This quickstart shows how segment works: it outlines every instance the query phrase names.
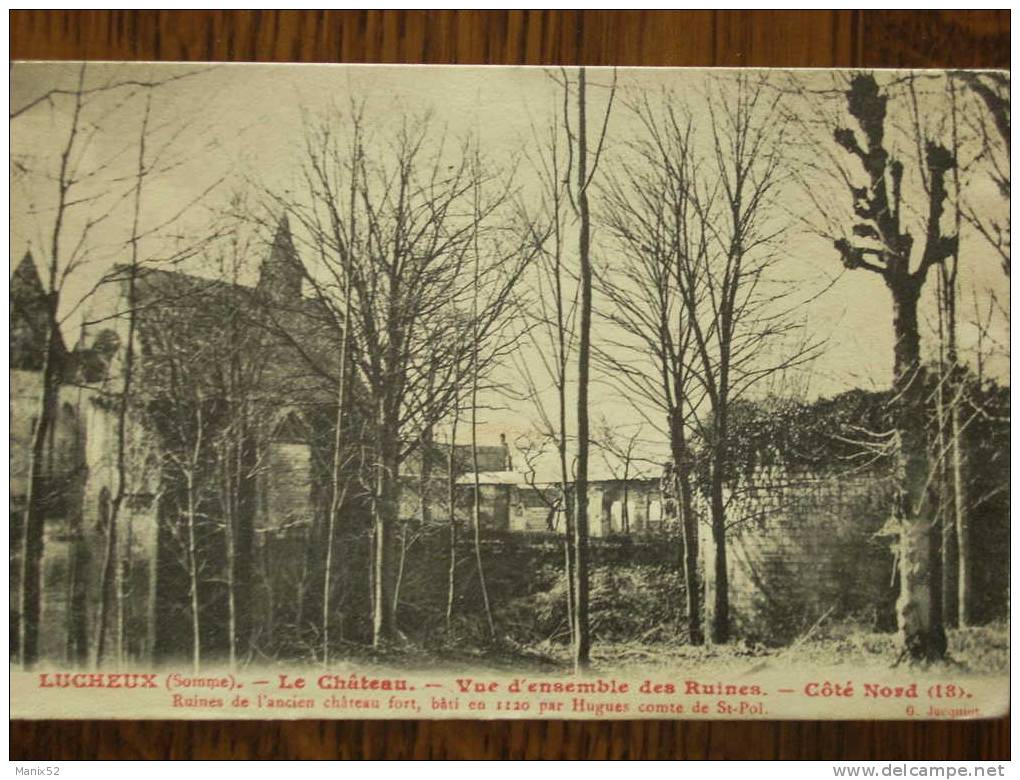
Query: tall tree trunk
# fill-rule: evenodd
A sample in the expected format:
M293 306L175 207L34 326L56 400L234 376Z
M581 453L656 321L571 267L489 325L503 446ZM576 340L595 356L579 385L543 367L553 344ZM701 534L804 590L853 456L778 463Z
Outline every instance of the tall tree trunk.
M87 587L88 553L84 540L79 516L76 528L72 530L73 541L70 546L68 581L68 602L66 651L65 656L68 663L76 666L88 663L89 647L87 624L87 612L88 608Z
M957 300L962 214L960 172L958 163L952 167L954 197L953 206L954 228L957 241L954 254L944 261L940 269L944 280L947 341L947 359L950 371L949 395L951 400L950 414L950 477L952 500L952 531L947 534L956 549L943 550L943 556L955 552L955 559L950 567L954 570L956 590L951 595L945 591L942 598L948 599L955 611L946 622L949 626L967 626L972 624L972 597L970 583L970 545L967 512L963 433L961 421L961 409L965 388L959 362L957 335ZM952 153L958 161L960 145L958 131L957 100L955 82L950 78Z
M392 530L397 504L397 470L399 466L397 427L390 419L395 415L384 409L377 438L378 464L376 468L376 486L373 505L374 549L372 573L374 599L373 608L373 645L378 648L394 637L396 632L396 618L393 601L392 542Z
M928 495L927 502L931 508L931 520L932 524L928 534L930 570L928 577L930 587L931 609L934 620L943 625L944 604L943 593L943 578L942 539L944 530L941 524L942 518L938 507L941 502L938 480L928 477Z
M569 471L567 453L567 402L565 385L567 370L566 348L562 307L562 291L560 287L560 268L556 265L558 334L560 361L558 391L559 433L557 447L559 459L561 500L564 517L564 544L567 614L571 647L576 646L576 583L574 575L575 542L574 535L574 508L571 499L571 476Z
M233 458L234 453L230 451L234 447L228 447L221 459L221 481L224 486L223 495L224 528L225 546L228 611L228 664L231 669L236 668L237 658L238 623L236 568L237 561L236 548L236 513L233 499L237 494Z
M233 667L250 651L251 631L251 598L254 545L254 525L253 516L255 512L254 477L258 458L249 425L250 413L248 403L242 400L239 408L229 413L233 422L219 455L220 465L221 502L223 514L226 563L228 622L228 660Z
M954 512L958 560L957 567L957 590L956 603L958 612L956 623L961 627L973 626L973 597L971 581L971 555L970 532L967 509L967 500L960 403L962 399L956 399L950 412L952 445L951 451Z
M136 610L130 608L134 606L133 596L134 586L132 581L134 570L134 560L132 551L134 547L134 526L132 517L128 514L126 518L123 546L123 553L120 563L120 576L118 586L118 642L117 653L123 665L130 661L129 654L131 643L129 632L131 618L137 614Z
M408 530L406 521L399 519L398 522L400 526L399 545L399 552L392 598L394 615L399 612L400 596L405 570L408 544L407 539Z
M455 402L454 415L451 428L448 456L448 472L447 476L448 508L449 559L447 581L447 597L445 619L447 631L451 626L455 601L456 585L456 574L457 556L456 552L457 538L456 503L456 464L455 460L456 446L456 439L460 408L459 402Z
M700 579L698 575L699 544L697 518L694 512L692 498L692 490L688 476L682 473L678 478L680 482L680 493L684 542L684 572L686 591L686 605L689 642L694 645L704 644L704 634L701 613L701 596Z
M942 657L947 646L940 614L936 614L932 596L932 535L936 530L932 522L932 510L926 488L929 470L925 429L925 391L921 368L917 310L919 285L908 277L888 279L894 306L893 325L896 340L893 383L895 427L898 441L896 516L900 532L900 563L901 587L896 607L901 640L905 651L913 660L934 660Z
M472 394L471 441L473 480L473 535L474 549L479 582L490 639L494 641L496 637L495 626L485 576L480 541L481 527L481 505L478 452L477 445L477 399L478 381L477 346L474 351L472 378Z
M189 581L189 595L192 638L192 663L194 672L198 672L200 668L202 648L201 637L201 620L198 565L197 520L197 506L193 468L186 478L187 500L187 557Z
M95 645L94 662L96 667L101 666L106 658L108 629L111 602L116 599L115 584L118 550L116 514L111 500L103 525L105 529L106 537L103 564L100 577L99 603L97 612L96 641Z
M681 526L682 550L682 563L685 589L687 626L689 642L693 645L703 644L704 640L701 617L700 588L698 574L699 545L697 519L693 510L692 488L687 470L686 444L682 423L678 410L674 410L670 420L671 432L671 445L674 468L674 489Z
M565 527L564 532L564 568L566 584L566 604L570 643L572 649L576 641L576 622L575 618L576 602L576 585L573 572L574 546L574 535L573 509L568 486L565 482L561 485Z
M577 179L580 225L579 248L581 298L578 355L577 421L577 467L575 505L576 521L574 530L575 558L574 574L575 588L575 631L574 664L577 671L585 670L590 664L588 553L589 522L588 513L588 485L589 431L588 403L592 302L592 268L590 254L590 237L591 223L587 189L588 180L586 116L586 74L583 67L579 69L578 82Z
M473 539L475 556L480 588L491 641L495 641L496 633L483 564L480 539L481 533L481 501L477 436L477 423L479 376L479 316L478 305L480 265L481 261L478 240L478 223L480 210L479 195L477 180L473 189L475 229L473 235L474 259L473 269L474 279L472 301L472 348L470 402L471 406L471 449L473 480ZM475 166L479 165L478 149L476 144L475 153Z
M107 532L109 536L101 583L96 658L97 667L103 662L106 642L106 617L109 610L111 583L117 611L117 661L123 662L124 620L124 576L117 535L121 507L126 499L128 474L127 453L127 429L133 379L134 359L134 344L137 319L135 311L137 278L139 266L139 230L143 184L146 171L145 165L146 139L151 101L147 100L139 135L138 153L133 198L132 230L130 241L131 251L127 290L128 312L128 325L123 368L123 382L117 413L116 491L113 497Z
M945 265L940 268L938 291L940 355L936 400L937 431L934 468L937 474L938 495L934 498L940 539L939 560L940 586L938 594L943 624L947 627L958 626L959 604L959 555L957 525L955 465L959 455L953 422L953 411L960 401L955 387L956 355L953 333L955 329L952 295L949 289L950 278Z
M939 312L938 325L939 347L939 372L935 394L937 433L935 439L933 467L936 471L937 478L932 481L938 487L932 499L936 508L936 514L940 540L939 557L940 586L939 591L942 619L945 627L957 626L958 560L957 538L954 505L952 463L950 455L953 446L949 407L952 402L952 393L948 386L951 382L950 375L954 368L949 365L947 354L947 310L948 298L946 273L944 265L939 276L938 295Z
M946 627L958 626L958 607L959 559L955 503L955 491L953 467L953 436L952 415L947 406L943 385L949 380L944 376L939 378L938 404L939 434L937 441L938 453L938 480L937 515L940 540L940 597L942 620Z
M892 296L894 348L892 409L897 450L896 493L892 512L899 531L899 593L895 611L904 655L917 662L943 658L946 648L946 638L935 588L942 586L932 553L941 534L926 486L931 475L927 444L928 412L921 362L917 304L928 270L958 253L959 234L946 236L941 227L947 193L945 175L956 168L956 155L932 140L925 141L923 165L927 168L927 196L926 233L920 266L913 273L909 267L914 238L900 228L903 164L891 157L883 142L888 95L882 94L873 75L856 74L847 93L847 108L864 133L865 147L848 128L836 128L833 139L858 159L870 178L870 187L850 190L856 213L872 215L883 249L876 264L867 259L866 250L843 238L833 242L847 268L863 268L881 275Z
M81 666L88 663L89 650L87 617L88 607L87 549L84 539L83 521L81 507L75 507L69 514L68 532L70 540L68 546L66 595L68 607L65 614L65 650L64 661L74 666ZM73 460L78 463L84 462L84 429L79 425L75 431L73 449ZM20 577L20 572L15 578Z
M342 471L342 440L346 405L345 395L348 339L347 330L350 317L350 292L346 293L344 333L341 349L333 446L330 482L330 496L326 529L324 575L322 605L322 650L324 663L329 663L330 643L330 633L332 617L333 561L339 511L343 499Z
M47 301L48 317L46 339L47 346L42 369L42 388L36 426L33 436L27 481L26 505L22 539L22 550L19 652L22 667L30 670L39 658L38 643L40 625L42 588L42 559L44 551L45 517L48 504L48 494L54 487L53 474L46 474L46 443L49 439L49 432L55 426L59 388L62 372L59 326L56 319L57 295L51 292Z
M42 562L45 540L45 517L49 502L49 495L55 486L52 473L46 473L46 445L56 424L59 390L64 371L63 350L59 326L61 243L63 225L73 184L72 156L80 130L80 122L84 99L85 64L79 69L78 86L74 94L74 108L69 132L60 159L53 227L50 236L50 253L47 283L45 349L41 374L42 388L36 426L33 436L27 481L27 491L22 539L21 590L19 625L19 656L22 667L28 671L38 661L42 590Z
M379 485L376 490L377 495L373 503L373 545L372 568L373 618L373 646L378 648L391 637L389 589L386 582L386 570L388 563L387 547L389 532L389 520L385 516L385 511L382 505L382 477L377 477Z
M420 450L421 456L418 483L419 506L418 517L420 529L423 533L430 523L431 515L429 504L432 467L432 453L434 442L434 435L431 425L427 425L420 437ZM401 519L400 524L400 549L396 580L394 588L394 610L399 610L400 595L405 573L408 545L408 522Z
M714 581L712 619L710 628L712 643L723 644L729 641L729 603L725 505L723 492L724 480L724 456L718 452L721 445L717 443L714 447L713 460L710 478L710 500L711 526L714 550L713 555Z
M226 564L228 620L228 662L233 669L237 664L241 648L247 644L248 603L246 597L250 589L251 545L245 540L247 523L242 520L250 510L247 499L250 468L248 452L250 446L246 411L235 410L229 415L234 424L220 453L220 469L221 499L224 522L224 533Z
M107 543L101 576L100 601L98 610L95 661L97 667L103 663L107 648L107 626L111 599L115 602L117 618L117 661L122 662L122 651L124 624L124 579L118 537L120 511L126 497L128 475L127 452L127 431L130 397L132 390L134 359L134 341L136 324L135 305L136 266L137 258L133 258L128 281L128 330L125 348L123 384L117 412L116 490L110 505L110 514L107 526ZM136 202L136 233L138 204Z
M352 256L356 233L355 205L357 194L357 165L360 155L360 123L355 123L355 158L352 165L349 194L350 202L350 216L348 248L344 255L343 278L344 283L343 328L338 375L337 406L333 444L333 455L331 473L331 491L326 533L326 555L324 569L322 620L323 632L323 662L329 663L331 616L332 607L331 603L334 547L336 543L336 530L343 489L341 484L343 432L346 410L346 392L352 308L351 272Z
M945 625L950 627L971 625L973 620L973 602L970 584L971 574L971 555L967 506L967 497L961 409L966 391L963 378L963 371L958 364L956 329L956 296L954 287L955 267L953 275L948 278L946 299L948 380L946 384L949 403L946 412L948 425L941 455L944 463L946 496L942 503L943 515L943 612Z
M429 505L429 500L431 491L432 469L432 459L434 443L434 434L432 426L428 425L422 434L421 439L422 452L419 479L419 521L422 528L426 528L431 520L431 509Z

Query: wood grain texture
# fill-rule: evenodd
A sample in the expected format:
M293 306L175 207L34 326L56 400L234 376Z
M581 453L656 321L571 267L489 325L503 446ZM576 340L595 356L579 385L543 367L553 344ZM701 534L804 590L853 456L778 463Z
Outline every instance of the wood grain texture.
M1010 67L1009 11L328 11L11 11L10 16L11 56L16 59L194 60L250 61L556 64L698 66ZM675 721L597 722L191 722L179 721L13 722L10 729L11 759L174 758L537 758L1004 759L1010 756L1008 719L953 723L854 722L691 722Z

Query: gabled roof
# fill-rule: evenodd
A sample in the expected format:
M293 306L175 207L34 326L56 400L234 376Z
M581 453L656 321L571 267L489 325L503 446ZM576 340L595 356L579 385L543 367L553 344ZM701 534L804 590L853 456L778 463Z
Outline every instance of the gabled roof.
M116 266L106 280L116 294L110 299L123 310L107 315L124 323L128 304L135 314L139 351L140 387L155 397L164 391L173 372L177 373L178 388L208 400L224 395L239 386L238 377L246 391L272 403L293 408L328 405L335 399L338 333L337 317L318 300L300 296L304 271L294 248L287 221L283 219L262 261L260 282L255 286L168 269L145 267L135 270L133 302L127 304L132 268Z
M320 402L329 394L335 372L335 321L316 301L308 299L282 302L266 296L257 288L168 271L149 271L137 280L135 308L142 350L150 369L159 369L160 361L170 356L170 349L196 371L193 380L208 384L207 391L216 392L224 356L238 354L247 370L258 375L258 381L267 392L296 404Z

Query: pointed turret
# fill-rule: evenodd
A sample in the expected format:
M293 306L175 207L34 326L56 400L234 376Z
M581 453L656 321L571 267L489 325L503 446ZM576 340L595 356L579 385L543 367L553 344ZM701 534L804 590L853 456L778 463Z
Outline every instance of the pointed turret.
M262 263L258 288L272 299L280 301L300 301L304 271L294 245L288 218L285 214L280 221L269 253Z
M22 259L15 269L10 281L10 293L12 302L33 300L40 301L45 301L45 291L35 263L30 250L26 252Z
M47 311L47 294L30 251L27 251L15 270L10 280L10 356L12 369L36 371L41 370L46 352L47 325L49 318Z

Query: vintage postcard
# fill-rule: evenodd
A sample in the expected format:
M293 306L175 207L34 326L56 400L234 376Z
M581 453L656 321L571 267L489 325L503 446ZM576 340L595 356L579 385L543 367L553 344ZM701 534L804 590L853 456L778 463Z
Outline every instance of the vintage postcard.
M10 75L10 675L13 718L950 719L996 717L1009 711L1009 453L1010 98L1008 73L981 71L854 71L69 63L14 63Z

